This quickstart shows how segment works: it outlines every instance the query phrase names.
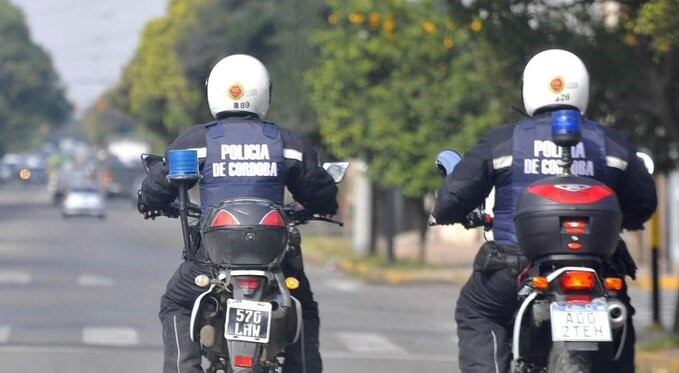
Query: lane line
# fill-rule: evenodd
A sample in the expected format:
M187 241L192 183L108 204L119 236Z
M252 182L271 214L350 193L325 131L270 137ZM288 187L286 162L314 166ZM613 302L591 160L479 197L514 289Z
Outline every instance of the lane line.
M17 270L0 270L0 284L15 284L26 285L31 283L33 279L30 273L25 271Z
M11 332L11 327L8 325L0 325L0 344L4 344L8 342Z
M328 287L343 292L354 292L358 291L362 284L356 281L348 280L327 280L323 283Z
M339 351L321 351L322 359L353 360L384 360L411 361L434 362L445 362L456 363L458 360L455 354L451 353L450 355L436 354L401 354L395 355L365 354L361 354Z
M385 337L376 333L356 332L341 332L337 334L338 337L350 351L357 353L393 353L404 354L405 350L393 343Z
M77 282L78 286L85 287L111 287L115 285L115 281L111 278L92 274L83 273L78 276Z
M84 344L90 345L123 346L131 346L139 344L139 338L138 333L134 328L118 327L83 327L82 339Z

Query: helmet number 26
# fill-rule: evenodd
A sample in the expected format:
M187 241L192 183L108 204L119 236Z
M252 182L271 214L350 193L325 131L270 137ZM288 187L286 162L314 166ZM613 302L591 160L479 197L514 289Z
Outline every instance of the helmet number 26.
M568 93L564 94L562 94L556 97L556 102L563 102L570 101L570 94Z

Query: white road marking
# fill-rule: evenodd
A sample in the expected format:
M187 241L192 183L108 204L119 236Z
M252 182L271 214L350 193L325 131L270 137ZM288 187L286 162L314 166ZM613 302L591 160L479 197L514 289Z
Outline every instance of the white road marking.
M0 325L0 344L3 344L8 342L10 335L11 331L11 327L7 325Z
M343 292L355 292L361 287L361 283L356 281L348 280L327 280L323 283L327 286L333 289Z
M358 353L397 353L401 354L405 353L405 350L391 342L385 337L375 333L357 332L338 332L338 337L350 351Z
M400 354L391 354L387 356L378 354L360 354L342 351L321 351L322 355L324 359L347 360L384 360L386 359L400 361L411 361L434 362L449 362L454 363L458 361L455 354L446 355L438 354L412 354L408 353Z
M0 284L16 284L25 285L31 283L33 279L30 273L25 271L15 270L0 270Z
M83 343L91 345L125 346L138 345L139 343L139 339L137 331L133 328L119 327L87 327L83 329L83 336L82 334Z
M111 287L115 285L115 281L113 279L106 277L90 274L80 274L77 280L78 286L87 287Z

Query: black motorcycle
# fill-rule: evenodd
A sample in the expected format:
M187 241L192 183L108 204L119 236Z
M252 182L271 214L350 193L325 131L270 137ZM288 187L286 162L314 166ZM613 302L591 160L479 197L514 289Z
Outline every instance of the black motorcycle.
M624 275L610 275L607 264L619 244L622 219L619 203L614 191L595 179L571 175L571 148L580 142L580 112L565 110L553 113L552 141L561 148L563 175L541 179L531 185L522 193L515 218L515 225L520 251L528 261L518 279L521 286L518 296L521 303L514 320L512 344L512 372L588 372L599 371L611 361L618 359L623 351L627 329L628 309L616 296L625 289ZM444 175L452 173L460 158L459 154L449 150L441 153L436 162L439 172ZM492 218L478 208L468 216L465 228L483 227L489 230L492 226Z
M200 342L207 367L203 367L207 373L241 373L280 372L283 362L282 356L286 347L303 337L302 309L299 301L288 292L299 287L299 281L293 277L285 277L281 266L285 261L291 268L302 269L301 236L296 227L314 220L343 225L338 221L310 214L298 204L279 206L268 200L252 198L228 199L209 209L199 224L199 232L189 224L189 218L201 219L201 208L189 201L186 185L199 179L196 154L180 154L170 151L168 158L170 172L168 179L178 186L179 194L178 201L156 215L181 218L185 248L193 248L199 239L206 250L211 273L198 275L195 280L196 285L207 289L195 300L190 323L191 340ZM341 182L348 166L346 162L323 164L336 183ZM146 155L143 159L146 166L160 158ZM191 249L185 249L189 256Z

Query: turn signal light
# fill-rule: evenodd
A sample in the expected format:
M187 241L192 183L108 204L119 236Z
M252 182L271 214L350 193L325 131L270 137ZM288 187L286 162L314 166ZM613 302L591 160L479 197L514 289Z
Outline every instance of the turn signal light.
M532 287L537 290L544 291L548 290L550 286L550 284L547 278L542 276L532 277Z
M236 367L247 368L252 368L254 364L254 358L253 356L245 355L236 355L234 360L234 364Z
M564 290L577 291L584 291L593 289L595 285L595 275L591 272L567 271L560 279L561 286Z
M624 281L622 278L612 277L608 277L610 278L605 278L604 283L605 288L611 291L615 291L618 292L623 290L624 285Z
M285 279L286 287L290 290L294 290L298 289L300 285L299 280L294 277L288 277Z

